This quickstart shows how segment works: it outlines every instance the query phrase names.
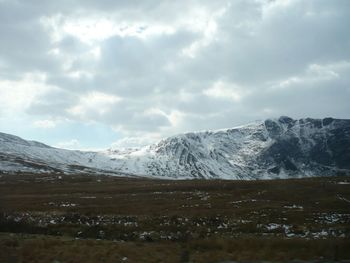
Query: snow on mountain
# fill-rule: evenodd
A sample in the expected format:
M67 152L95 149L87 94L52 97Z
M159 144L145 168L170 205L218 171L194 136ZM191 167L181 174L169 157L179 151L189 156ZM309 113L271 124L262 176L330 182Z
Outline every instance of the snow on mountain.
M78 172L93 173L109 173L167 178L208 178L241 179L286 178L291 177L318 176L341 174L348 174L350 170L350 120L342 120L329 118L321 119L306 119L294 120L288 117L281 117L277 119L272 119L230 129L181 134L163 140L156 144L136 149L111 149L101 152L91 152L73 151L54 148L37 142L26 141L15 136L0 133L0 170L15 171L27 171L36 172L41 171L74 173Z
M265 134L263 123L257 123L238 128L209 132L188 133L171 137L161 141L157 144L125 152L117 150L109 150L108 154L121 163L121 169L135 174L162 175L169 177L190 178L213 178L217 177L231 179L244 178L240 175L245 172L245 167L250 163L252 164L258 152L267 147L270 142L269 140L256 140L257 133Z
M95 152L76 151L54 148L38 142L24 140L16 136L0 133L0 170L11 172L63 172L67 173L84 172L103 172L99 170L103 170L106 172L114 172L115 167L110 167L110 158L103 153Z

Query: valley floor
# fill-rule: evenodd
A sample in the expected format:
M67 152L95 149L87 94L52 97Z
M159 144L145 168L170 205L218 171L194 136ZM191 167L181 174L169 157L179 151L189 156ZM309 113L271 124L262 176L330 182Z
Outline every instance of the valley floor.
M176 181L126 178L103 176L34 175L22 174L20 175L0 175L0 262L178 262L220 262L239 261L257 261L261 260L274 261L302 260L320 262L327 261L350 260L350 177L343 177L256 181L195 180Z

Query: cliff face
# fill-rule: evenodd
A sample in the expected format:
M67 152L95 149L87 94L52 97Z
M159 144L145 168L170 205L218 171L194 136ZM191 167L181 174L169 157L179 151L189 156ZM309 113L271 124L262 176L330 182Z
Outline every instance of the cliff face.
M265 121L266 128L274 142L262 152L258 161L273 167L269 171L279 174L283 170L290 174L301 173L315 175L333 174L337 171L346 170L350 169L350 120L341 120L326 118L322 120L318 119L309 119L293 120L289 118L281 118L277 121Z

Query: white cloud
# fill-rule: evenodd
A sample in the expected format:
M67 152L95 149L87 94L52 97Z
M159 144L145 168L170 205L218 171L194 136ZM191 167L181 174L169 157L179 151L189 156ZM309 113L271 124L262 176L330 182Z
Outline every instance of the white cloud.
M94 115L96 114L100 116L109 112L114 105L122 100L121 98L116 96L94 91L80 97L78 104L67 110L69 114L79 117L83 119L89 119L90 115Z
M287 10L288 12L288 7L290 7L290 5L294 4L298 5L300 1L298 0L281 0L275 1L263 0L261 1L262 5L262 15L265 19L278 13L282 11Z
M156 35L167 34L172 34L177 30L172 25L158 24L149 22L120 20L112 14L110 18L106 18L100 15L88 14L84 16L79 15L67 16L60 14L47 17L42 17L40 21L42 24L48 31L53 42L58 42L66 36L72 36L77 38L84 43L90 45L95 45L100 42L114 36L127 37L135 37L143 39Z
M217 24L217 20L227 11L225 6L218 10L211 10L201 9L197 10L193 17L193 20L187 21L187 25L189 29L195 32L199 32L202 36L201 38L195 41L189 46L183 49L180 53L191 58L195 58L198 52L211 44L216 38L217 29L218 25Z
M302 74L294 76L288 77L287 79L280 81L276 84L273 84L272 87L274 89L279 88L284 89L291 88L295 85L304 85L306 89L311 84L320 83L334 80L340 78L344 74L349 74L347 72L350 68L350 61L340 61L338 62L323 65L319 64L312 64L308 66L306 70Z
M78 70L76 71L71 71L68 73L67 74L68 77L75 79L88 78L92 78L93 76L93 74L89 72L85 71Z
M49 90L54 89L54 87L45 84L45 74L39 73L29 73L25 74L23 78L16 80L0 80L0 113L9 115L18 113L20 114L24 112L31 104L38 97Z
M246 92L240 87L237 85L232 83L228 83L220 80L216 82L215 82L212 87L203 91L204 94L210 97L226 100L230 100L238 102L242 99Z

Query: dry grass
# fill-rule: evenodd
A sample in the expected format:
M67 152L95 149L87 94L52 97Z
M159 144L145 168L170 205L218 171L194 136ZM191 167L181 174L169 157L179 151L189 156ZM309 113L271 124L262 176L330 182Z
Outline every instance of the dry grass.
M265 260L282 261L295 259L308 260L328 259L326 260L350 259L349 249L350 223L350 184L339 184L339 182L350 181L349 177L320 178L262 181L229 181L217 180L171 181L127 178L86 176L79 175L71 176L46 175L27 175L1 175L0 180L0 243L1 252L0 262L92 262L219 262L225 260Z
M350 258L350 240L307 240L301 239L283 240L275 238L260 238L216 239L193 240L187 243L167 242L115 242L103 240L76 240L63 237L19 235L9 235L1 234L0 239L1 254L0 262L122 262L218 262L230 260L239 261L259 261L264 260L281 262L291 260L326 260L327 262Z

